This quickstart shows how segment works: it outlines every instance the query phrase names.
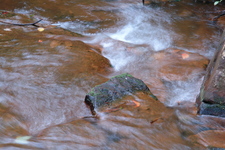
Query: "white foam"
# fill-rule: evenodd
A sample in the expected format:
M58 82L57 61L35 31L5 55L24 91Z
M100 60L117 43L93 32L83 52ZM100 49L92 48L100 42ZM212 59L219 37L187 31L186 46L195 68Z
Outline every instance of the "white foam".
M173 32L165 28L166 25L170 23L169 17L166 13L161 11L161 10L143 7L138 5L131 4L122 5L117 7L122 7L118 14L120 18L117 27L110 29L105 33L104 38L102 34L96 35L96 38L102 39L98 41L103 48L103 55L110 60L112 65L116 71L120 70L124 67L129 63L135 61L135 57L131 54L127 52L127 48L131 45L146 45L150 47L149 51L159 51L170 47L172 42L171 35ZM102 38L99 38L100 35Z
M134 44L146 44L150 45L153 49L154 51L158 51L169 47L172 43L171 34L173 34L173 32L166 28L170 22L169 15L162 11L158 9L155 9L149 8L133 5L129 5L125 8L121 9L121 14L122 18L121 21L123 25L119 26L117 31L113 33L109 33L108 36L116 40L122 41ZM120 6L123 7L125 6Z
M118 42L112 39L107 39L109 40L103 41L101 43L102 48L103 46L103 53L102 51L103 56L109 59L110 61L110 62L114 68L115 71L119 71L120 70L128 64L128 63L133 61L134 59L134 57L127 52L129 51L126 51L126 47L122 45L124 44L119 42Z
M184 102L195 103L196 98L199 92L200 92L200 88L203 78L203 77L200 79L196 77L192 79L187 82L188 81L177 81L177 82L172 84L169 88L170 88L170 92L171 94L167 101L164 103L168 106L176 106L180 103Z

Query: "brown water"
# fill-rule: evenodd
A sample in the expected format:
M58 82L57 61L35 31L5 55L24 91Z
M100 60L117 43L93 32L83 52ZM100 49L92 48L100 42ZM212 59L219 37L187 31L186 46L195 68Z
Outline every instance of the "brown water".
M224 120L220 118L196 115L195 99L199 91L202 80L208 61L215 52L221 32L209 19L214 11L218 11L221 7L215 7L211 4L184 2L164 4L160 7L142 6L141 1L135 0L40 0L36 1L30 0L17 1L11 0L2 0L0 5L1 15L1 21L16 23L31 23L43 18L44 20L38 24L46 29L40 33L35 26L12 26L5 24L0 24L0 103L1 124L0 129L0 149L82 149L94 149L98 150L123 149L135 150L164 149L172 150L210 149L210 147L225 147L224 143L221 139L225 137L224 130ZM98 111L100 117L99 121L93 118L82 119L86 116L90 116L90 112L84 103L84 97L93 87L106 81L111 77L122 73L129 73L145 82L153 93L158 97L159 101L154 101L149 97L140 93L126 97L109 109L105 107ZM135 104L136 100L140 105Z

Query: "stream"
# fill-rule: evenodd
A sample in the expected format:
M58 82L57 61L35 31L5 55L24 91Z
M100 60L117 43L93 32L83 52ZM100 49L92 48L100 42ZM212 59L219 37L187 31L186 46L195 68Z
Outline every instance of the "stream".
M57 150L119 150L199 150L225 148L224 140L225 134L224 130L225 120L217 117L197 115L195 100L199 93L209 60L215 55L222 31L209 18L222 7L187 0L178 2L163 3L143 6L141 0L22 0L18 1L12 0L2 0L0 6L0 37L0 113L1 117L0 132L0 148L6 150L40 149ZM120 102L114 104L115 111L106 112L108 105L97 111L101 119L88 118L91 114L84 102L85 95L95 86L105 82L112 77L123 73L128 73L144 81L152 92L160 101L154 101L142 93L127 96ZM32 23L40 19L44 19L36 25L42 26L43 31L34 26L17 26L4 23Z

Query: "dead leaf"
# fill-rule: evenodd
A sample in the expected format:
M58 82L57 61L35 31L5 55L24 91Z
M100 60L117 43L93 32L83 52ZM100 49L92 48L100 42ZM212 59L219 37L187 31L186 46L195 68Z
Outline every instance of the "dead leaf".
M2 12L3 15L8 14L8 12Z
M152 124L159 121L159 120L163 121L163 118L157 118L153 120L149 123Z
M159 118L155 119L150 122L152 124L158 120Z
M134 100L131 101L135 104L135 107L139 107L140 105L140 103Z
M182 59L184 59L189 58L189 54L185 53L182 54Z

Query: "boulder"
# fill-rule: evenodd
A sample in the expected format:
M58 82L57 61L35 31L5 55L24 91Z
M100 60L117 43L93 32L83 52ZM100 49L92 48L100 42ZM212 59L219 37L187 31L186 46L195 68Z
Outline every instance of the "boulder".
M198 112L199 114L210 115L225 117L225 65L224 67L225 61L225 31L222 36L219 48L213 59L211 61L207 69L207 73L204 79L201 89L200 93L197 99L198 108Z
M109 104L116 100L120 99L125 96L128 95L129 95L138 91L141 91L147 94L148 94L155 99L157 99L151 92L145 83L141 80L136 78L129 74L125 73L114 77L112 78L108 81L102 84L95 87L87 94L85 98L85 102L90 108L93 115L95 115L95 113L94 109L99 107L103 105Z

